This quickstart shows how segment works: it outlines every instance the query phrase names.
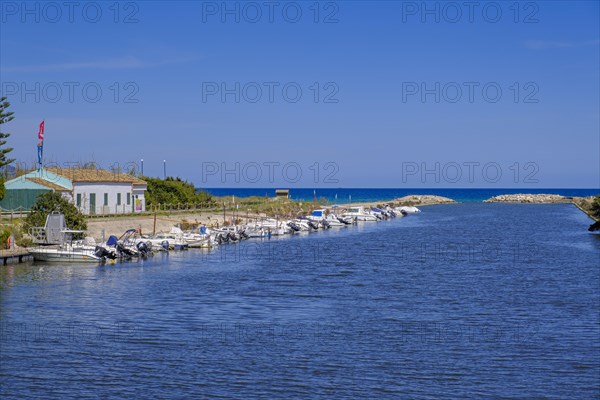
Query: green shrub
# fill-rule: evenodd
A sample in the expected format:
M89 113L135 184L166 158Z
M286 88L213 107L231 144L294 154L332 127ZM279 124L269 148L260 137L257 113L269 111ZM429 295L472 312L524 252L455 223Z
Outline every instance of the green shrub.
M87 224L85 218L74 205L60 194L55 192L46 192L38 197L29 214L25 220L24 228L27 230L32 227L40 227L45 225L47 215L55 211L64 214L67 228L77 230L87 230Z
M600 196L596 196L593 201L590 210L591 208L592 215L598 220L600 220Z
M156 178L142 177L147 183L146 202L149 207L160 204L196 204L205 203L209 205L213 204L211 195L203 191L197 192L193 184L178 178L173 178L169 177L164 180Z
M2 231L0 231L0 249L8 249L7 243L8 239L11 233L10 230L6 229L2 229Z

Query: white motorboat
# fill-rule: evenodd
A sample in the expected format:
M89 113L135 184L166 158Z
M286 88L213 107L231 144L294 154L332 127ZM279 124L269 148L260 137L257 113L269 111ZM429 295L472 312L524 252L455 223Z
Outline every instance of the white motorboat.
M173 250L185 250L189 248L189 245L184 238L183 231L177 227L173 227L169 233L159 233L151 237L144 239L151 243L153 247L160 248L168 247L168 249Z
M274 236L283 235L288 234L293 232L293 229L288 225L288 221L281 220L269 218L264 220L253 223L247 224L245 227L245 236L250 237L265 237L269 235L269 233Z
M42 245L37 247L28 248L29 253L32 255L35 261L54 262L72 262L99 263L105 261L105 258L96 254L95 249L78 241L73 241L73 235L83 233L85 231L64 229L60 231L61 244L57 245L47 246Z
M318 209L313 211L311 215L307 216L306 218L315 223L316 223L319 228L328 229L333 226L330 221L327 217L328 216L326 210L322 209ZM337 225L335 225L336 227L340 222L336 220L332 222Z
M290 221L295 226L301 228L298 230L303 231L309 231L307 232L318 230L319 226L318 223L312 220L305 217L303 218L297 218Z
M323 209L317 209L312 212L310 216L309 214L306 218L314 222L320 223L326 216L326 211Z
M349 220L347 223L340 219L337 215L330 213L326 215L325 220L331 227L338 227L345 226L351 223Z
M183 240L188 244L189 248L211 248L216 244L211 240L211 235L207 233L203 234L198 233L184 232L183 236Z
M396 207L395 211L400 214L405 215L413 213L419 213L422 211L416 207L412 206L402 206L400 207Z
M61 263L65 262L84 263L102 263L105 259L96 255L94 250L66 245L52 246L42 246L28 249L29 252L33 257L35 261L52 262L57 262Z
M375 207L373 207L365 211L366 212L369 214L373 215L379 220L387 219L388 218L387 214L383 212L384 211L380 209Z
M352 207L348 208L346 212L341 215L344 217L348 217L353 218L358 221L377 221L378 219L375 215L367 213L364 209L365 208L358 206L360 207Z

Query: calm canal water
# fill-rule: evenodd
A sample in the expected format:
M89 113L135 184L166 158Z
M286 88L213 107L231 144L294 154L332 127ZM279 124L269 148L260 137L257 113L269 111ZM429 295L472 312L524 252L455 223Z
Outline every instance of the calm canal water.
M148 261L109 266L23 265L0 267L0 397L4 399L97 398L432 398L597 398L600 394L600 236L586 232L591 220L571 205L524 205L468 203L423 207L423 213L395 220L266 241L248 241L211 252L192 251L159 255Z

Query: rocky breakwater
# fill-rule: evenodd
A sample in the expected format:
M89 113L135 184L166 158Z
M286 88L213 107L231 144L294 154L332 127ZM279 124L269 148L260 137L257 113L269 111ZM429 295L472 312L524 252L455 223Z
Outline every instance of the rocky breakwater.
M529 203L542 204L565 203L570 203L574 200L572 198L554 194L507 194L503 195L498 195L484 201L484 202L489 203L501 202L508 203Z
M402 205L413 206L417 206L441 204L445 204L458 203L454 200L446 197L431 195L409 195L400 198L394 199L392 203L398 203Z

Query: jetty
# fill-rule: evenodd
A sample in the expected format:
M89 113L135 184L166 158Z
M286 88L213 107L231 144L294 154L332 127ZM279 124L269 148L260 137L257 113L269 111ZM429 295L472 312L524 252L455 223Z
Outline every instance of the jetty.
M27 249L23 248L17 248L19 249L0 250L0 257L2 261L2 265L6 266L5 265L21 263L33 261L33 256L29 253Z
M484 202L489 203L499 202L508 203L524 203L545 204L568 203L573 202L573 198L555 194L529 194L522 193L518 194L507 194L495 196L491 198L484 201Z

